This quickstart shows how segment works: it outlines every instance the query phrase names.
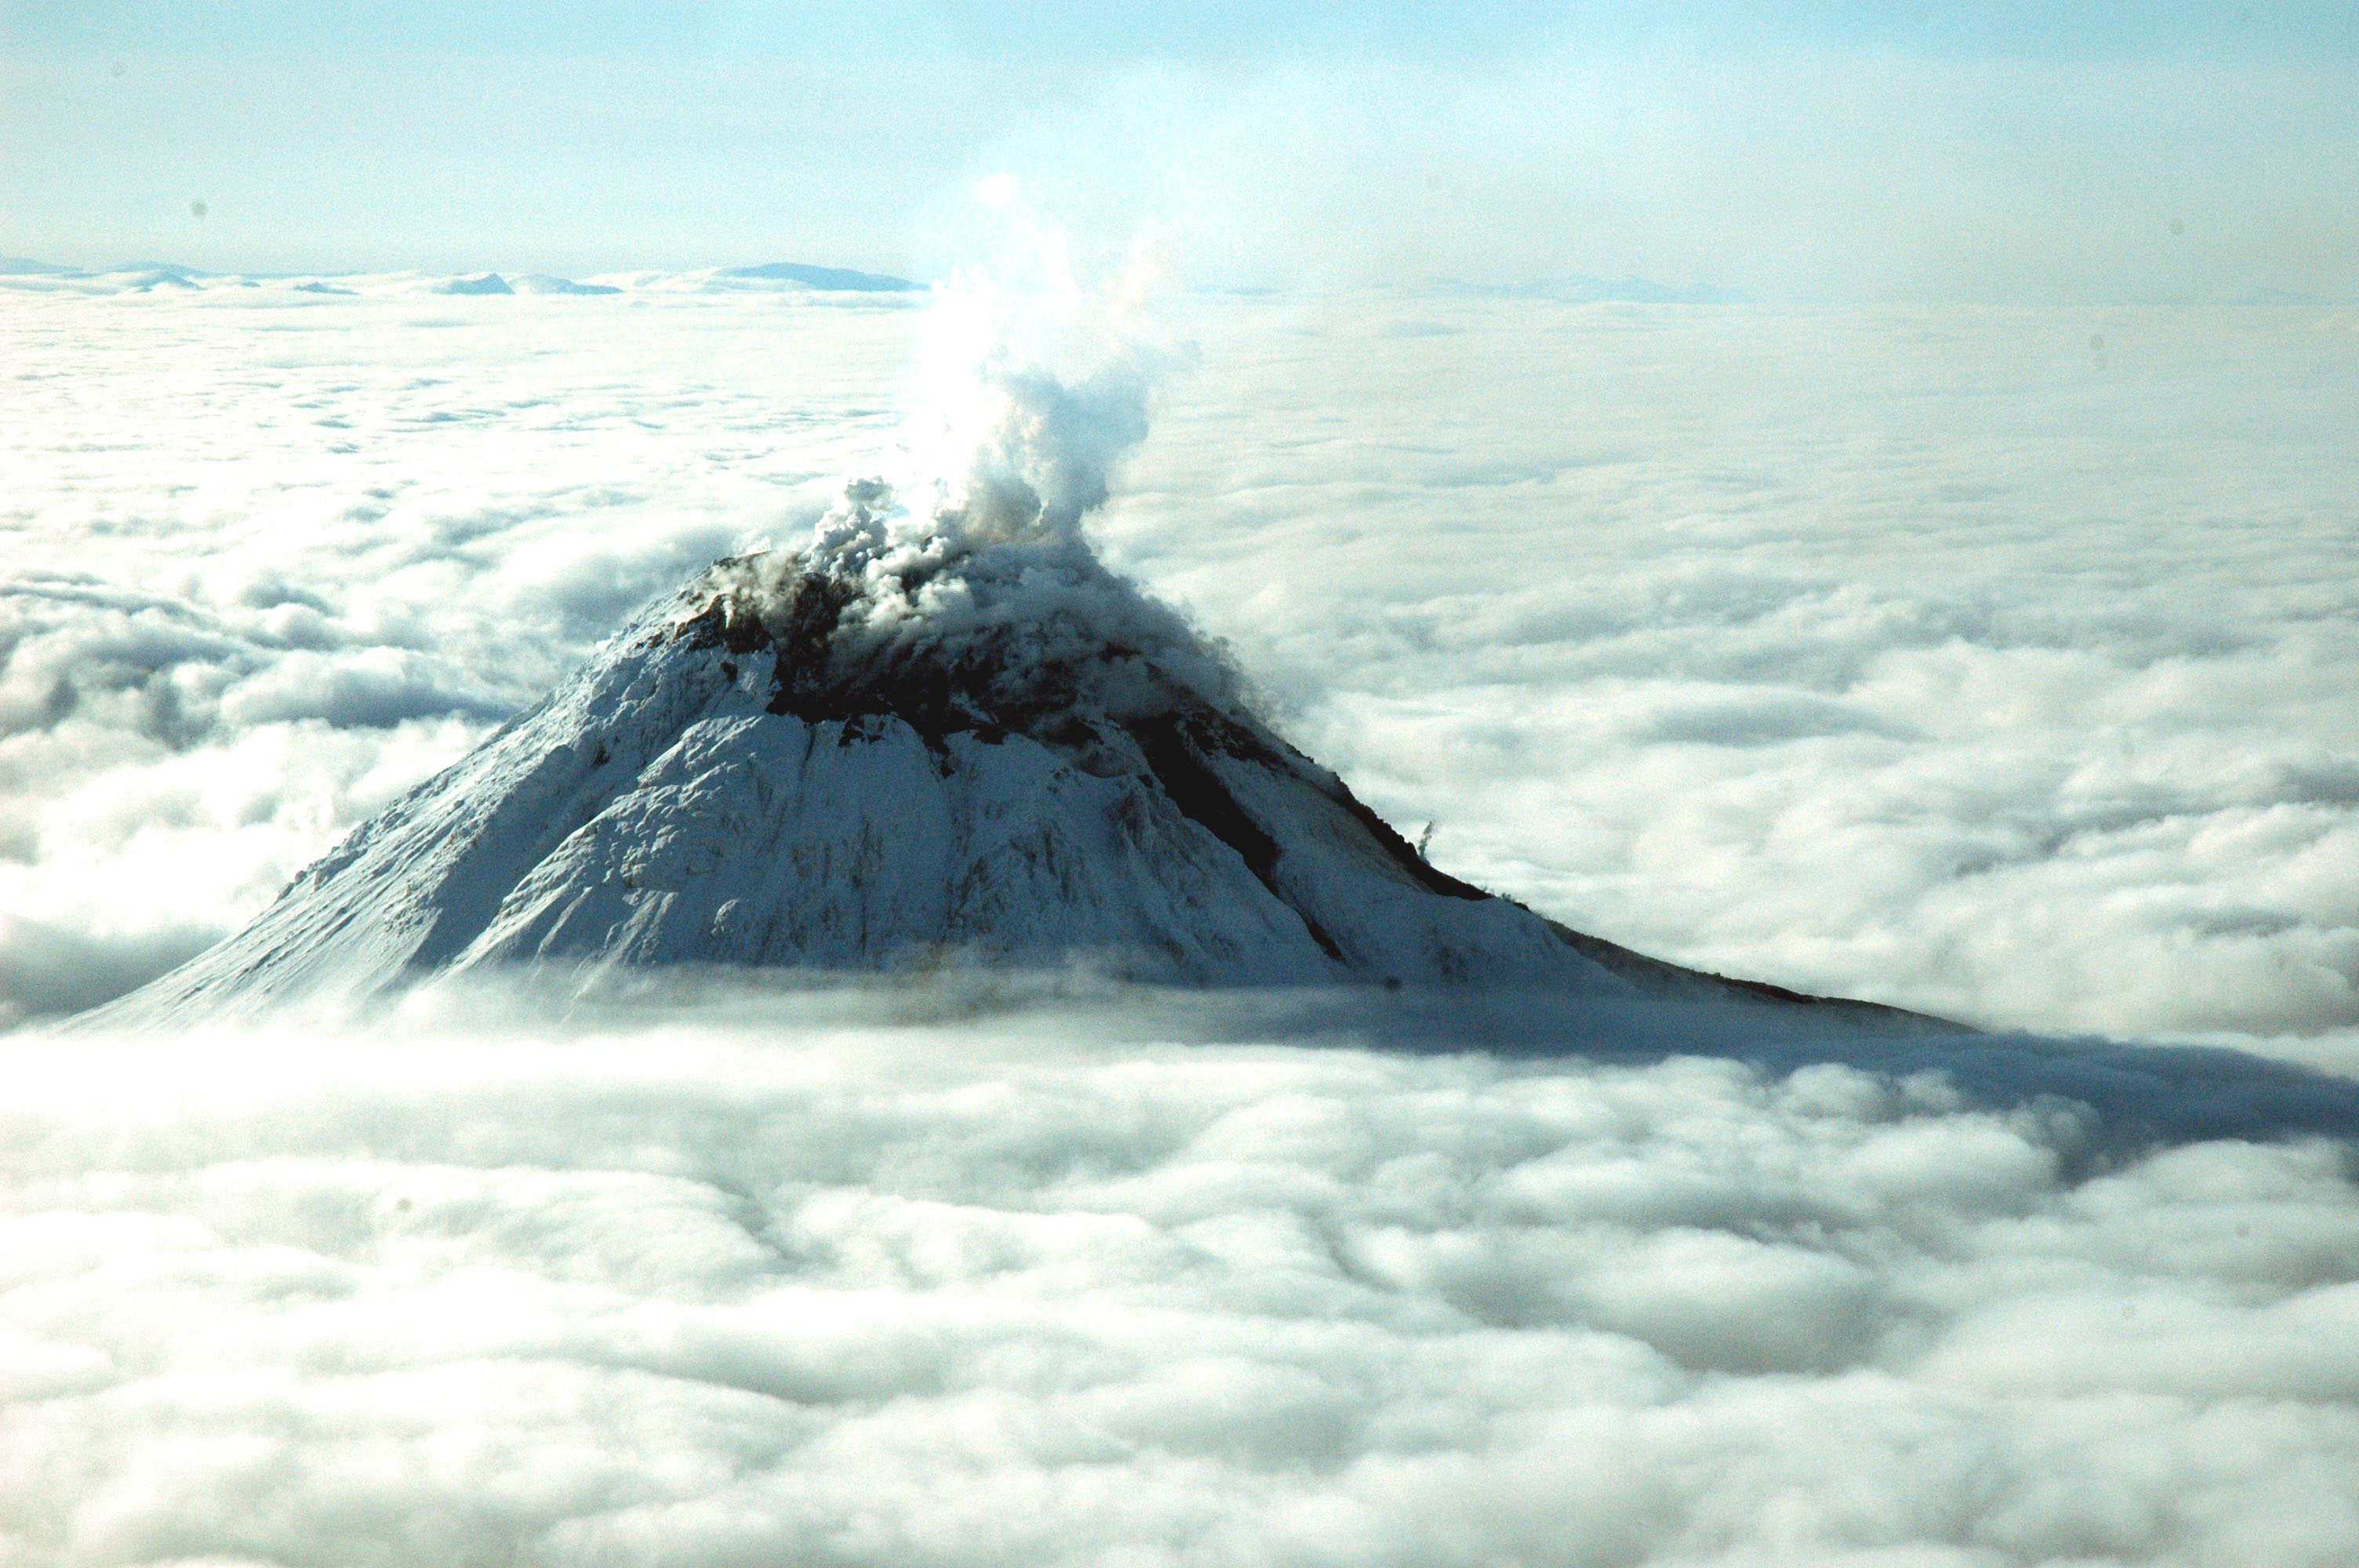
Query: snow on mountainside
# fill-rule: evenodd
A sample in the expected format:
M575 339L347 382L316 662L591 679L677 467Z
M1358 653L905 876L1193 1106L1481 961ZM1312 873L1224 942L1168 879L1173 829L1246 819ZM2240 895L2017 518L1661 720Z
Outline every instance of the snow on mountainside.
M1034 968L1080 962L1124 978L1194 983L1477 982L1699 993L1724 988L1573 934L1431 869L1330 774L1272 735L1225 695L1221 667L1185 638L1185 627L1071 546L1001 545L938 572L921 556L865 597L846 597L863 554L727 561L645 617L574 678L469 757L358 830L245 932L140 993L133 1011L381 989L434 971L535 959L581 967L688 962L873 969L963 960ZM1041 621L1010 613L1046 600L1059 606Z
M128 1000L134 1015L387 988L434 972L528 960L580 968L688 962L885 970L955 960L1031 968L1081 963L1121 978L1191 983L1472 982L1757 999L1783 994L1692 975L1580 935L1434 871L1332 775L1277 738L1235 700L1233 675L1169 611L1104 569L1075 538L1000 540L963 555L886 540L881 486L856 486L810 553L724 561L638 621L589 665L473 754L356 831L245 931Z
M900 481L855 481L803 548L723 560L642 616L577 674L458 763L362 826L243 932L107 1011L132 1019L387 989L438 973L525 962L592 975L614 966L697 963L888 971L954 963L1042 969L1078 965L1121 979L1198 984L1470 983L1795 1004L1812 1000L1679 969L1572 932L1434 870L1330 773L1277 737L1243 701L1240 677L1180 616L1102 566L1081 534L1081 518L1104 500L1112 460L1144 436L1148 364L1125 354L1075 384L993 358L939 423L952 460ZM1833 1002L1890 1025L1910 1015Z

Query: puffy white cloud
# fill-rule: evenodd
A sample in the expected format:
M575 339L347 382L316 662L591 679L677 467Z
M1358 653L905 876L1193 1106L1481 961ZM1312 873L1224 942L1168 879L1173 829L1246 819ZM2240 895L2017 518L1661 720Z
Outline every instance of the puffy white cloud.
M0 1140L0 1534L12 1561L1112 1563L2180 1562L2329 1564L2359 1551L2358 1206L2337 1144L2166 1141L2084 1167L2093 1117L2031 1082L1980 1106L1940 1076L1684 1055L1641 1065L1288 1045L1288 1004L1117 994L1006 1006L973 995L672 986L606 1007L480 991L422 998L379 1024L119 1039L21 1032L0 1044L12 1086Z

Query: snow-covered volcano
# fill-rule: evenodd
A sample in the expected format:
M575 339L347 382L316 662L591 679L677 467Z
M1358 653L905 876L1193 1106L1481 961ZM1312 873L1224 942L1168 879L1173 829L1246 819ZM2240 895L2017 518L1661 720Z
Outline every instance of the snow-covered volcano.
M1811 1004L1795 994L1680 970L1579 934L1439 871L1321 768L1256 718L1235 669L1179 615L1102 566L1082 535L1082 519L1107 498L1112 463L1143 438L1156 357L1129 343L1070 384L1001 347L983 294L936 299L952 354L898 481L853 481L801 547L723 560L646 612L569 680L456 764L361 827L241 934L117 1005L135 1016L255 1005L321 993L376 994L432 975L520 963L590 975L613 967L690 963L881 973L952 966L1092 971L1125 979L1195 984L1476 984Z
M1804 1004L1810 998L1679 969L1579 934L1436 871L1330 773L1273 734L1242 699L1237 674L1176 613L1105 568L1038 485L970 489L959 505L916 523L880 480L853 483L807 549L723 560L638 619L576 675L461 762L359 828L248 928L131 1000L139 1013L391 989L436 973L524 962L577 970L680 962L886 972L954 964L1093 970L1126 979L1201 984L1498 984Z

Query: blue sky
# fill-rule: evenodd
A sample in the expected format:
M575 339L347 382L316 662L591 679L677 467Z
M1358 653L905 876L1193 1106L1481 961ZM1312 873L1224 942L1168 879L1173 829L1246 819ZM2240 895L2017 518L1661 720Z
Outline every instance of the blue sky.
M1155 228L1201 282L1292 284L1444 275L1509 284L1571 273L1635 274L1734 287L1766 298L2163 299L2226 297L2261 287L2343 298L2359 288L2359 9L2347 5L15 5L0 15L0 252L95 265L150 255L225 269L601 270L800 259L926 274L960 252L959 190L980 173L1017 171L1086 245Z
M1224 0L1189 5L1004 3L982 6L938 0L832 0L807 5L480 3L421 0L397 6L274 0L269 3L169 5L36 0L10 5L0 28L11 48L229 55L433 51L640 55L752 49L768 52L908 53L982 58L1022 53L1094 62L1145 57L1240 57L1514 49L1549 39L1582 39L1615 47L1671 41L1735 49L1779 45L2085 59L2158 51L2259 51L2348 58L2359 48L2359 11L2334 4L2235 5L2064 0L2050 4L1788 4L1771 7L1723 4L1402 4L1344 5Z

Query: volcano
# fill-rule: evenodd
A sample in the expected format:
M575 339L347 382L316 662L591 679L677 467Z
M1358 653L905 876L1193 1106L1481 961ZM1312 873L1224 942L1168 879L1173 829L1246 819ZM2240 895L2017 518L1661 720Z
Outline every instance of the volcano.
M125 1001L136 1014L240 1010L325 993L379 994L435 975L522 964L592 977L619 966L699 964L889 973L962 966L1093 972L1119 979L1192 985L1511 986L1811 1009L1896 1024L1912 1015L1685 970L1574 931L1435 869L1332 773L1290 746L1251 709L1240 674L1178 614L1101 565L1073 524L1103 491L1035 472L969 488L958 504L914 515L881 480L853 483L804 548L724 559L644 613L543 701L351 835L241 933Z

